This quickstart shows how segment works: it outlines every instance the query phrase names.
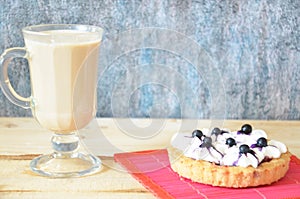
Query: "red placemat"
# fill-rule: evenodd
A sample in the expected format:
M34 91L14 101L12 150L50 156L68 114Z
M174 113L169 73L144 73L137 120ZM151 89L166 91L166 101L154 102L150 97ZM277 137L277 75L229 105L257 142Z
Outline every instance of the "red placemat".
M291 156L290 168L285 177L271 185L252 188L246 188L240 189L215 187L198 183L195 183L188 179L182 178L171 169L168 157L167 150L157 150L115 154L114 159L125 168L142 184L159 198L185 198L183 199L192 198L238 198L236 199L245 198L249 198L253 199L258 198L300 198L300 160L295 156Z

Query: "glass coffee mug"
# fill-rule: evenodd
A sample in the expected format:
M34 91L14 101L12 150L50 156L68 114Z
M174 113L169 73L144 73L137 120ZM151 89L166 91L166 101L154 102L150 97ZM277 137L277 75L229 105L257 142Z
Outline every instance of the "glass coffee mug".
M26 47L22 48L12 48L5 51L0 58L0 65L1 69L0 80L2 91L11 102L23 108L30 108L35 119L45 128L54 132L51 142L54 151L50 154L39 156L31 161L30 166L33 171L44 176L53 177L75 177L93 173L99 170L102 166L100 159L86 151L81 144L77 132L89 124L94 118L96 113L97 95L97 70L98 64L99 48L102 38L103 29L95 26L66 24L50 24L48 25L39 25L26 27L22 30ZM15 92L10 83L8 75L9 62L16 57L28 59L31 84L31 96L26 99Z

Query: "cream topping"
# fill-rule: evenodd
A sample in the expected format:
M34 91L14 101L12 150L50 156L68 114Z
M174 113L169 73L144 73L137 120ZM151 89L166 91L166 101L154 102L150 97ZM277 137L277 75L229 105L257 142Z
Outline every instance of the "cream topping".
M254 130L248 135L242 133L238 131L231 131L227 129L223 129L223 134L214 135L216 134L211 135L211 133L207 128L202 130L204 136L200 139L197 137L192 137L191 133L178 133L174 135L171 142L172 146L181 150L182 150L185 156L197 160L203 160L215 163L219 165L236 166L246 167L251 166L255 168L264 161L269 160L273 158L279 158L281 154L287 152L287 147L283 143L278 141L272 140L267 141L267 146L261 147L257 145L257 140L260 138L267 138L267 134L262 130ZM240 153L240 145L249 145L249 152L245 153ZM236 145L230 146L225 143L228 138L232 138L236 141ZM211 137L211 144L203 144L203 137Z

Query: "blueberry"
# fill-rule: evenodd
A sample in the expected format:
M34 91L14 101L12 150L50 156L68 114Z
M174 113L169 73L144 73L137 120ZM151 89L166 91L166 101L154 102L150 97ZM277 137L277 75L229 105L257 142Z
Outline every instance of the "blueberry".
M256 146L261 147L266 147L267 145L267 139L263 137L262 137L258 139L256 145Z
M212 135L214 135L219 136L217 135L221 134L221 130L220 129L216 127L216 129L215 127L212 131Z
M205 136L203 140L203 143L199 146L203 148L203 147L207 147L207 148L212 146L212 138L211 137L207 137Z
M241 127L241 131L245 134L249 135L252 131L252 129L251 125L247 124L245 124Z
M249 146L245 144L244 144L240 146L239 149L239 153L244 154L249 153L251 150Z
M212 138L210 137L204 137L203 142L203 143L210 144L212 143Z
M192 138L193 137L197 136L200 140L203 135L202 131L197 129L198 130L194 130L192 134Z
M233 147L232 146L236 145L236 141L232 138L227 138L226 141L226 145L229 145L229 147Z

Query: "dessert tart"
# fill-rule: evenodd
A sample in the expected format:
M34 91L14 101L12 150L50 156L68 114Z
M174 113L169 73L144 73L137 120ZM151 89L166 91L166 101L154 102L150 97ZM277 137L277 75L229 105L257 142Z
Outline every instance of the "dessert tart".
M168 148L168 153L172 169L181 176L192 180L192 181L215 186L239 188L246 187L253 187L261 185L266 185L275 182L284 177L288 170L291 155L288 151L286 146L281 142L273 140L268 140L267 135L263 130L252 130L251 125L245 123L240 130L231 132L227 129L214 128L211 132L207 129L200 130L196 130L191 133L178 133L173 136L171 143L172 146Z

